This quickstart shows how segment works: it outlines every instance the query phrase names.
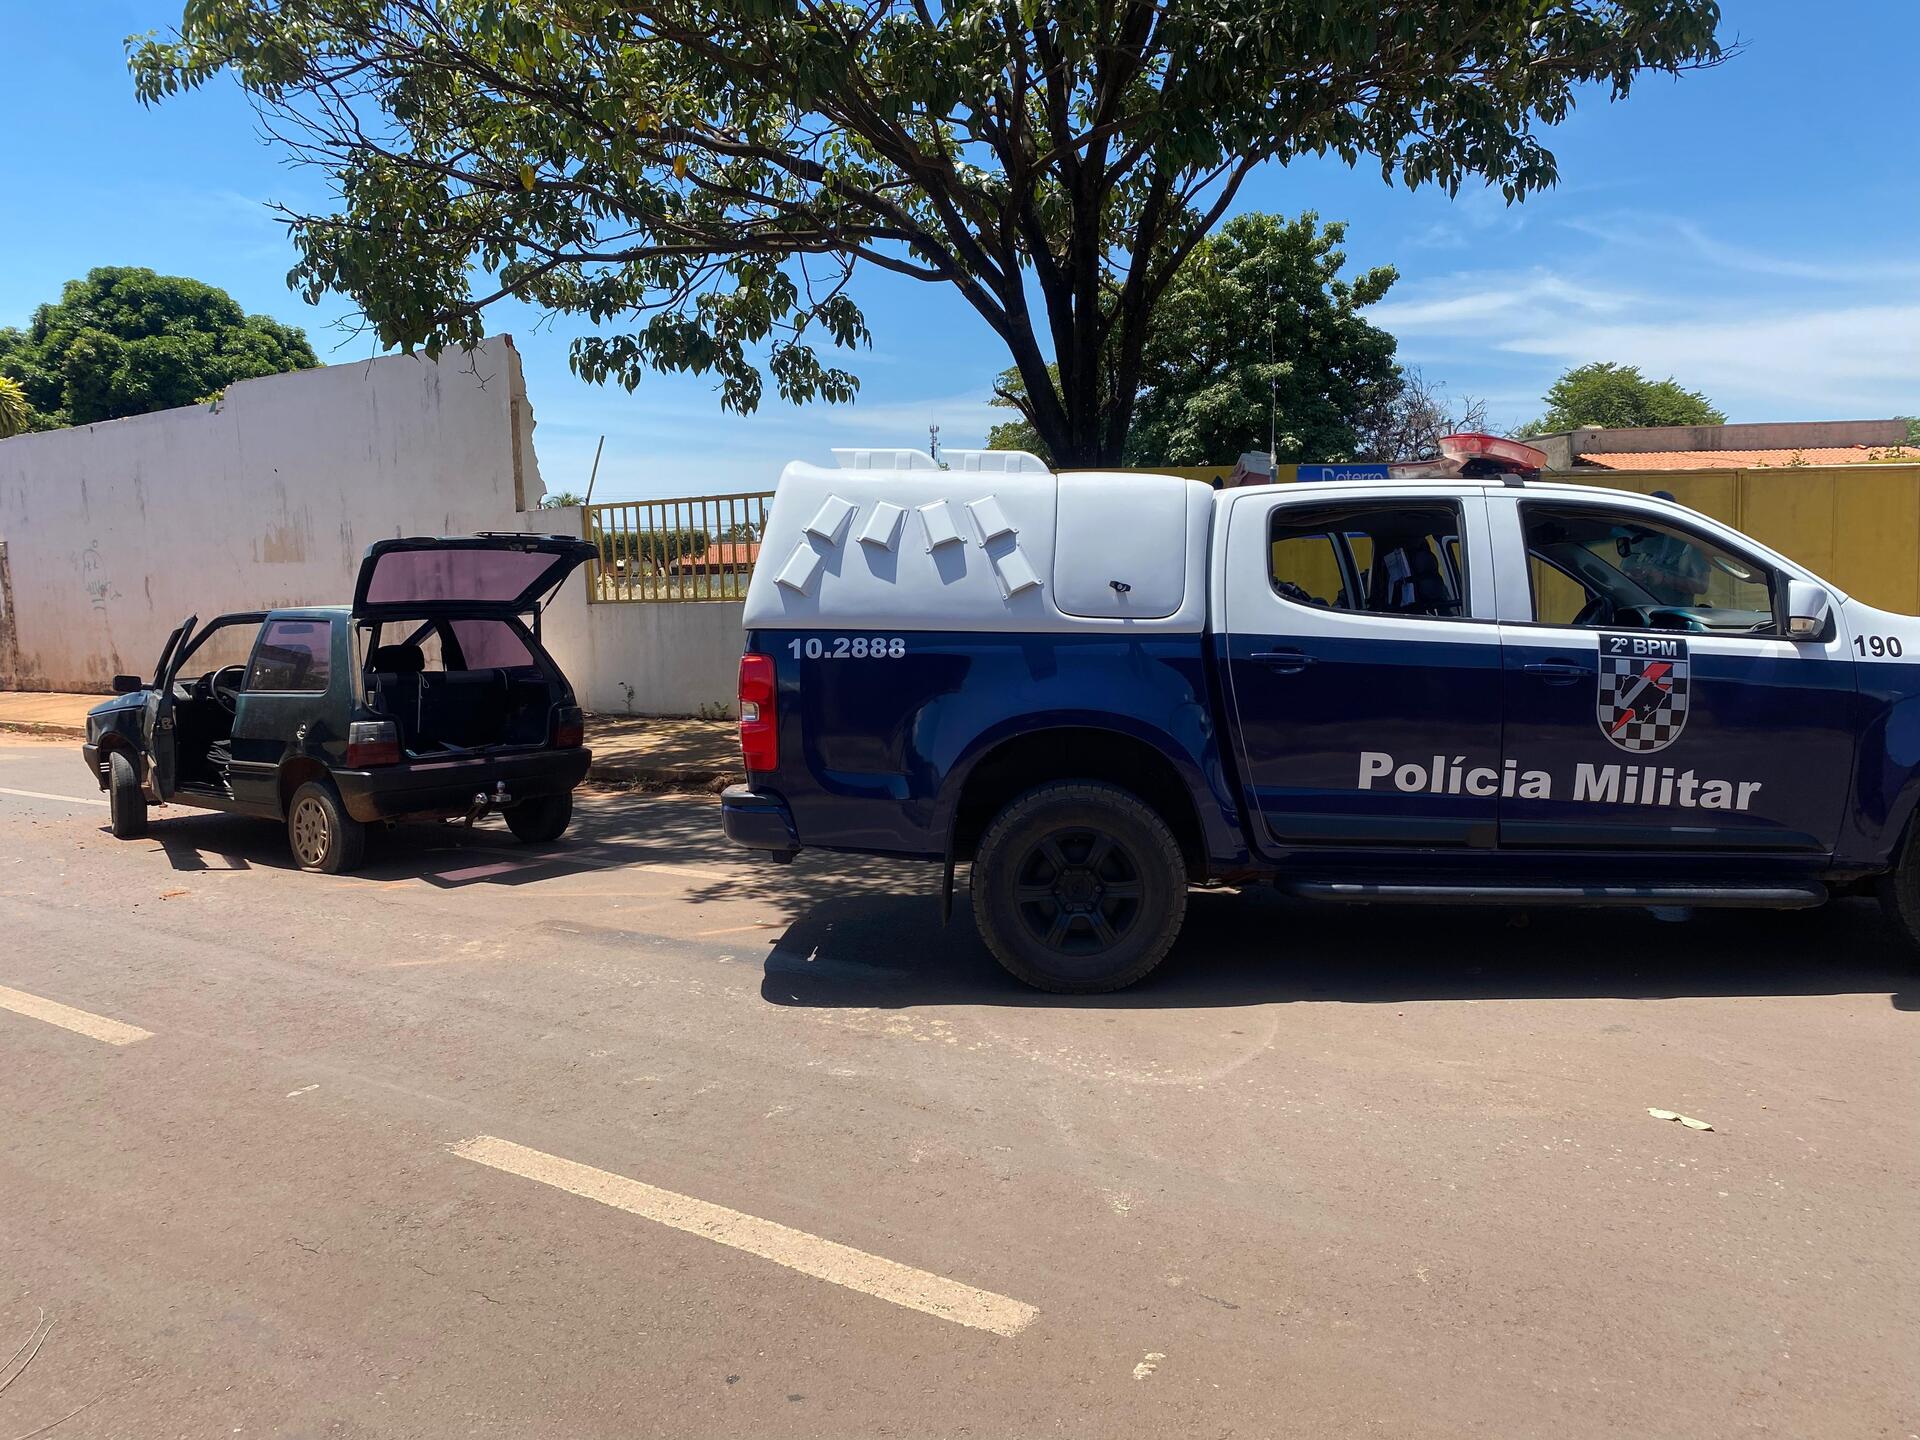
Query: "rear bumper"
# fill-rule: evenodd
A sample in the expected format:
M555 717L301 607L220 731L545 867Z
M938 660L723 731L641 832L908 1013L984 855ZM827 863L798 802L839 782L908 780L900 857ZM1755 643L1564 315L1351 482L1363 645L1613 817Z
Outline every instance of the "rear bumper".
M492 797L503 783L512 802L570 792L584 780L593 757L585 747L405 764L365 770L336 770L331 773L347 810L353 819L366 822L420 815L451 815L467 813L480 793Z
M788 858L802 847L788 807L779 797L756 792L744 783L727 786L722 795L722 828L727 838L748 849L764 851Z
M101 770L101 755L98 745L89 740L83 743L81 747L84 761L95 781L104 791L107 787L107 780Z

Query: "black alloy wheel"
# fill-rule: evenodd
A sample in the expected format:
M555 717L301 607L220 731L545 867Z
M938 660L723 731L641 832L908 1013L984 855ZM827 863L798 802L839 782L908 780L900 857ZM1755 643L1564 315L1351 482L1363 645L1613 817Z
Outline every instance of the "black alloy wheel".
M1152 971L1170 948L1184 918L1188 881L1186 860L1166 820L1140 798L1119 786L1096 781L1062 781L1039 786L1013 799L987 827L972 862L970 884L975 919L984 940L1002 967L1029 985L1059 993L1098 993L1128 986Z

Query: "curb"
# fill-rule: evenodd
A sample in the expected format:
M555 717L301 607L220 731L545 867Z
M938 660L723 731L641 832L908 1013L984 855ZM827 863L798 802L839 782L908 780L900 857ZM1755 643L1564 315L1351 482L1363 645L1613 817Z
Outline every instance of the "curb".
M0 730L44 737L85 740L85 728L50 722L35 722L0 719Z
M694 793L716 795L728 785L745 781L744 773L728 768L655 768L596 762L591 766L585 784L652 793Z

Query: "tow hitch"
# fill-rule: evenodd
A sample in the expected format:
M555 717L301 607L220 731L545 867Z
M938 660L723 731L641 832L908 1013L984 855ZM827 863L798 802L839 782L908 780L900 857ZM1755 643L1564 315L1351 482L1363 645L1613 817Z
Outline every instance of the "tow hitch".
M503 811L514 802L504 783L504 779L496 782L495 790L491 796L483 790L475 793L464 822L470 827L490 811Z

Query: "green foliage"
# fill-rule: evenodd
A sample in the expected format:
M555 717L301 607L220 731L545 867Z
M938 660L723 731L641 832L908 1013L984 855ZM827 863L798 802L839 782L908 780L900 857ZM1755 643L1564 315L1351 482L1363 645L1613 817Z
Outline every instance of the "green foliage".
M226 292L194 280L128 267L101 267L64 286L61 301L39 305L26 329L0 328L0 374L19 383L31 409L27 428L40 430L91 423L213 400L233 381L317 366L318 360L301 330L260 315L248 316Z
M288 216L300 256L290 279L310 299L335 290L357 301L384 344L430 350L480 338L486 306L509 297L581 320L572 363L584 378L633 386L651 369L713 375L725 407L754 410L767 380L789 401L850 399L858 380L822 355L866 342L869 324L845 287L857 265L954 287L1000 336L1031 397L1031 422L1060 463L1106 463L1123 452L1146 350L1174 277L1260 165L1314 155L1375 164L1386 181L1448 189L1482 176L1514 200L1554 182L1558 168L1537 132L1569 115L1577 95L1622 98L1643 73L1672 73L1720 59L1715 0L1135 0L739 0L434 0L190 0L175 38L135 37L129 56L138 95L149 104L231 71L293 153L328 170L338 210Z
M1368 323L1358 312L1382 298L1398 276L1391 267L1379 267L1342 281L1344 224L1321 226L1311 211L1295 220L1260 214L1238 216L1201 244L1169 288L1146 346L1142 386L1126 448L1129 464L1199 465L1230 461L1243 451L1268 449L1270 407L1275 447L1281 462L1336 460L1352 456L1357 443L1356 424L1368 409L1400 389L1393 337Z
M1266 214L1239 215L1201 243L1170 285L1144 350L1131 427L1120 458L1127 465L1202 465L1228 462L1247 450L1267 451L1270 431L1282 461L1345 459L1356 452L1361 424L1402 389L1392 336L1368 323L1359 312L1383 297L1398 276L1389 266L1342 281L1344 224L1321 225L1311 211L1293 221ZM1024 449L1050 459L1017 370L1008 370L996 381L994 405L1020 410L1023 418L992 427L989 448Z
M25 392L17 381L4 375L0 375L0 440L24 433L28 429L31 411Z
M574 492L565 490L546 495L541 503L542 508L560 508L583 505L585 502L584 497Z
M1515 432L1519 436L1551 434L1585 427L1608 428L1710 425L1726 424L1726 415L1699 392L1686 390L1670 377L1660 381L1648 381L1636 367L1599 361L1565 371L1543 397L1548 409L1544 417Z
M697 559L704 555L710 542L710 536L703 530L687 527L668 529L604 530L596 527L592 539L600 551L602 565L611 568L621 563L653 570L664 569L679 561Z
M1906 420L1908 434L1907 446L1920 447L1920 417L1903 416L1899 418Z

